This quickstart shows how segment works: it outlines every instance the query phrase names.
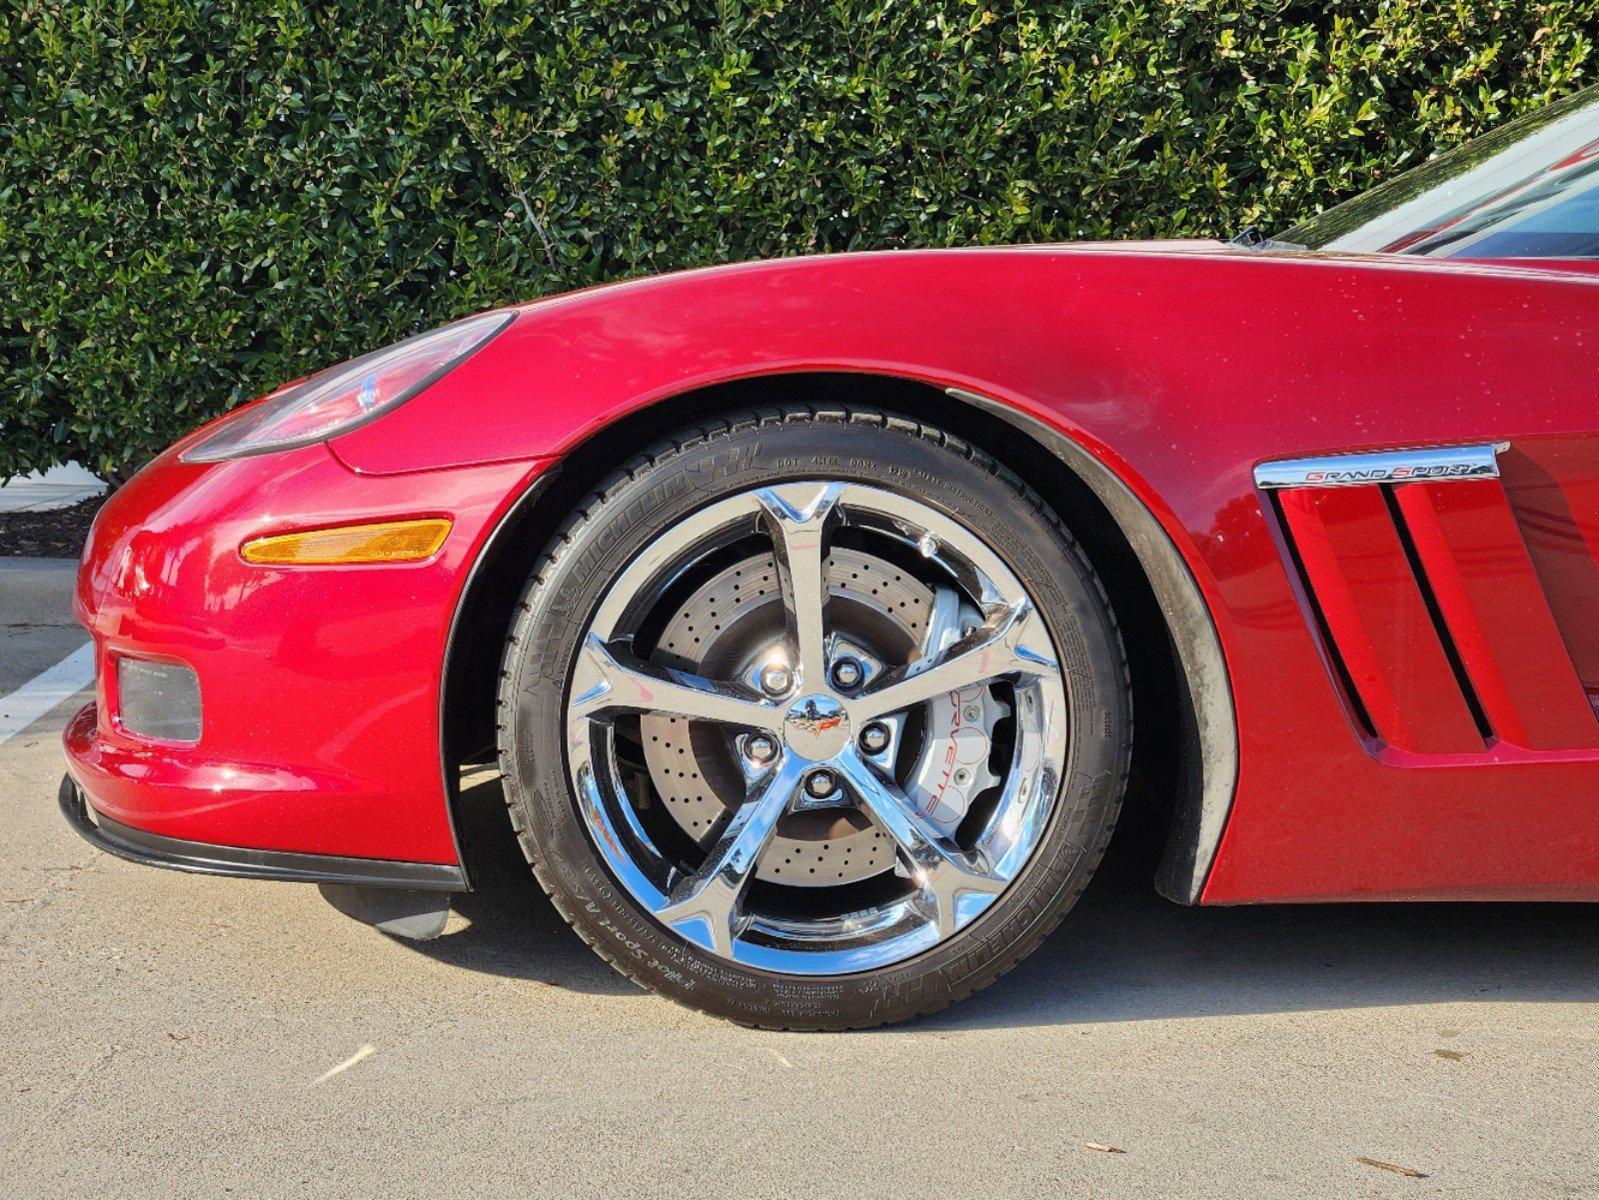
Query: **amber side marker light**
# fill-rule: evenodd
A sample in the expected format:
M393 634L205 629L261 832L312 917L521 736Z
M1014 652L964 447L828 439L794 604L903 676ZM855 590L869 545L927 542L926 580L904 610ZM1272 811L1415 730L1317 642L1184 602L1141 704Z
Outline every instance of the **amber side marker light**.
M414 562L430 558L442 546L453 526L450 520L440 517L343 526L261 537L245 542L239 551L246 562L267 565L341 565Z

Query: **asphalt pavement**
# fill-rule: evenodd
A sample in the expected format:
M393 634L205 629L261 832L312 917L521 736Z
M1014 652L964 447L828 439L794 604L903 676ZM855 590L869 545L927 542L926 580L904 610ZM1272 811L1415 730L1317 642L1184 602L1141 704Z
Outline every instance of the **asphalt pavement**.
M1566 1197L1599 1195L1599 910L1585 906L1433 905L1186 909L1158 899L1148 883L1150 846L1124 838L1078 909L1034 957L976 999L909 1026L845 1036L754 1033L674 1007L618 977L563 926L512 848L494 775L470 776L467 851L480 884L434 943L397 942L337 914L311 887L196 877L135 866L97 852L70 832L56 809L61 727L81 695L0 741L0 1194L8 1198L225 1196L874 1197ZM12 697L85 641L69 617L71 562L0 560L0 697Z

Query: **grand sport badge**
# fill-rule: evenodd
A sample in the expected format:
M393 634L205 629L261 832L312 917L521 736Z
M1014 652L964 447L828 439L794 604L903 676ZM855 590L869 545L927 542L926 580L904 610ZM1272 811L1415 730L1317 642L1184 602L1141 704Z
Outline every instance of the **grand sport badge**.
M1262 464L1255 469L1256 484L1262 488L1320 487L1366 485L1375 483L1466 480L1498 477L1497 454L1507 443L1460 447L1391 451L1276 461Z

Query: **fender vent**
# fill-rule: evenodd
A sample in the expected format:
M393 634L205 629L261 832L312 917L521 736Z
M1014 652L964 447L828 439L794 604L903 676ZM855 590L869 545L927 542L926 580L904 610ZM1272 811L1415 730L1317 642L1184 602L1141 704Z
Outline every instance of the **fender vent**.
M1599 719L1571 660L1488 448L1432 452L1424 465L1391 454L1317 460L1314 473L1290 464L1267 464L1256 475L1279 519L1308 608L1354 720L1376 743L1415 755L1479 756L1506 744L1534 752L1599 748Z

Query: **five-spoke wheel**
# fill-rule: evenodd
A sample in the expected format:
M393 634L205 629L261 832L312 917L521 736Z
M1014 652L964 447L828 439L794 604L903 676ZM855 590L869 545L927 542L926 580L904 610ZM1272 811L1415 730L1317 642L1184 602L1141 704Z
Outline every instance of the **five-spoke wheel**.
M1067 713L1064 681L1051 640L1020 580L974 532L916 499L857 482L805 480L749 490L715 502L658 536L608 591L589 627L571 685L567 720L572 780L597 845L630 893L665 925L718 955L777 970L823 975L881 965L926 948L972 920L1003 890L1032 852L1054 799L1063 762ZM748 762L742 792L726 798L726 813L708 825L695 853L679 857L645 820L649 783L626 770L631 715L700 723ZM751 886L785 821L821 802L858 812L894 846L892 869L907 886L866 902L851 881L829 899L807 886L807 916L797 916L793 897L752 895ZM770 575L776 591L752 591L702 638L707 658L721 638L740 641L733 671L714 678L639 653L641 631L694 605L680 583L725 561L742 562L753 576ZM829 557L834 544L851 546L878 567L866 578L910 577L919 601L889 610ZM946 765L959 761L985 788L962 788ZM894 732L914 725L918 739L890 757ZM766 609L764 638L742 627ZM929 761L935 766L933 786L914 786ZM899 636L873 636L871 617Z

